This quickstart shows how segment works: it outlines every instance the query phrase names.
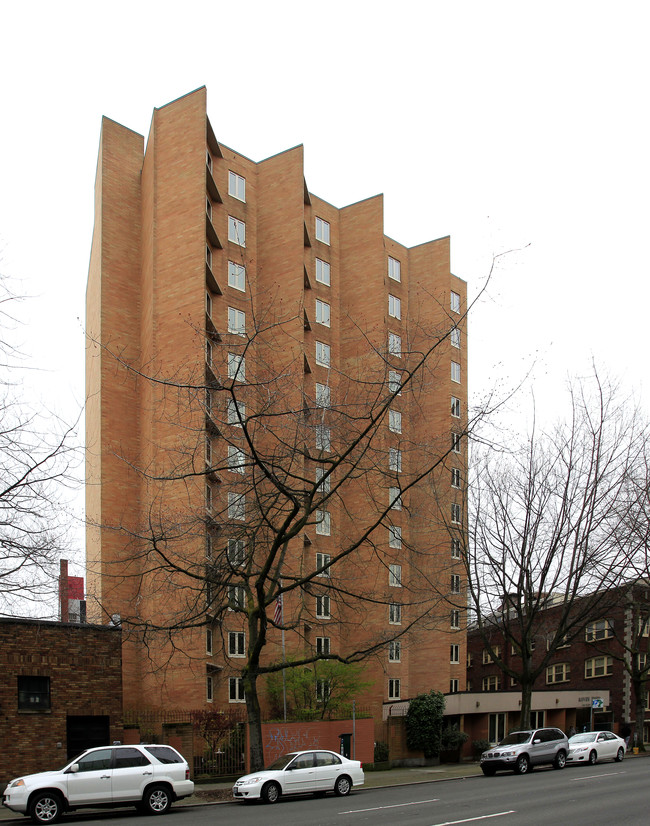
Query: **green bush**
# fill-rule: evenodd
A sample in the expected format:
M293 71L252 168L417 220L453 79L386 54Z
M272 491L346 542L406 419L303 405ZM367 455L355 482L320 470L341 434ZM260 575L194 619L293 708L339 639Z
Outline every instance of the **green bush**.
M387 762L389 759L389 751L387 743L379 741L375 742L374 749L374 763Z
M453 725L442 728L441 741L441 749L445 751L455 751L460 749L469 738L469 735L459 729L458 724Z
M443 693L431 690L428 694L421 694L411 700L406 717L406 736L407 746L410 750L423 751L425 758L436 757L440 751L442 728L442 722L445 705L445 698Z
M472 744L475 758L478 759L483 752L490 748L490 741L486 739L480 739L478 740L474 740Z

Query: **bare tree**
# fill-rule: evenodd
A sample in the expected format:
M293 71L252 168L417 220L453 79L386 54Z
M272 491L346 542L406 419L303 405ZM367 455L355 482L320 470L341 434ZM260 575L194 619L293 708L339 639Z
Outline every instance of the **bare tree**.
M546 672L556 650L582 632L586 622L613 600L614 589L626 580L627 556L616 544L623 517L621 506L630 472L638 461L645 433L611 385L603 385L595 373L592 381L576 382L570 389L569 419L548 431L534 430L524 443L502 451L485 450L475 463L469 489L469 542L466 557L470 609L487 650L502 672L522 686L521 726L529 726L532 692L536 679Z

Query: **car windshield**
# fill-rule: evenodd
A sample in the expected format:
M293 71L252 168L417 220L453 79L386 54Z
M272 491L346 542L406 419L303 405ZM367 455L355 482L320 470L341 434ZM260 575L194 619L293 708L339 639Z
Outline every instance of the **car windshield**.
M586 733L580 733L572 736L569 740L570 743L578 743L591 742L596 738L597 734L596 732L590 732Z
M282 756L272 763L266 770L275 770L275 771L284 769L288 764L292 760L296 757L296 753L289 753Z
M521 731L511 733L504 738L499 744L500 746L509 745L518 745L526 742L531 738L532 731Z

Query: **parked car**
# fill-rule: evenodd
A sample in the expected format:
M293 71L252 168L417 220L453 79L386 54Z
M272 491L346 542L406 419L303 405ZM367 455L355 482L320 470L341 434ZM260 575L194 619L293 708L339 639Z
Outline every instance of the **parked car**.
M518 774L525 774L535 766L547 764L551 765L556 769L563 769L566 763L569 746L567 737L561 730L554 728L542 728L538 729L518 731L510 733L495 747L483 752L480 761L481 769L485 775L492 776L499 770L511 770Z
M88 807L98 808L133 805L139 810L151 814L165 814L172 802L193 794L194 785L190 778L189 766L183 757L170 745L144 745L100 747L87 750L58 770L26 775L11 781L3 792L2 804L13 811L30 815L33 822L39 824L54 824L63 812Z
M265 770L252 773L238 779L233 787L233 796L238 800L252 800L261 799L267 803L275 803L284 795L313 793L317 796L326 794L329 790L340 796L348 795L352 787L360 786L365 782L361 761L348 759L334 752L326 750L292 752L284 755Z
M595 731L578 733L569 738L569 752L567 756L567 763L587 763L593 765L600 760L611 759L620 762L624 759L626 749L625 740L609 731Z

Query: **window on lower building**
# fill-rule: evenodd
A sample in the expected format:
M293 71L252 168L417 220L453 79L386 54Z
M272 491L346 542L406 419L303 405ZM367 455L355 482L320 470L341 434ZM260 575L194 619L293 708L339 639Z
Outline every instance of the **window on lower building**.
M501 675L492 675L482 678L482 691L486 692L495 691L499 691L501 688Z
M496 743L501 741L505 736L506 718L506 714L502 712L498 713L493 713L489 714L488 725L488 738L491 743Z
M450 644L450 663L454 664L458 664L460 661L460 646L457 644Z
M613 637L613 622L608 619L600 619L600 620L590 623L585 628L585 641L590 642L597 641Z
M389 586L394 587L402 587L402 566L397 564L389 564Z
M213 680L212 676L208 675L206 677L206 702L213 702Z
M315 235L316 239L328 245L330 244L330 223L319 217L315 217Z
M389 654L388 658L390 662L401 662L401 642L398 640L394 640L389 642Z
M212 511L213 505L213 496L212 487L210 484L206 484L205 493L205 503L207 511Z
M451 519L452 523L457 524L461 524L461 506L455 503L451 503Z
M639 671L645 670L647 665L647 653L637 653L637 667Z
M455 574L451 574L451 594L460 594L460 576Z
M245 640L245 632L229 632L228 637L228 652L230 657L244 657L246 653Z
M452 609L450 613L450 627L455 630L460 628L460 611L457 609Z
M393 603L389 603L389 623L398 625L401 624L402 607L401 604Z
M317 618L328 619L331 617L330 608L330 598L328 595L316 596L316 614Z
M388 684L388 695L389 699L399 699L401 695L400 694L401 688L399 679L389 679Z
M317 702L325 703L329 699L331 691L331 686L329 680L316 680L316 698Z
M537 711L530 711L530 722L531 728L541 728L545 726L545 711L541 710Z
M585 678L591 678L609 676L613 673L613 660L611 656L599 656L585 660Z
M461 488L461 473L460 469L456 468L451 468L451 483L452 487L459 489Z
M229 702L233 703L240 702L245 702L245 695L242 677L229 677Z
M331 652L331 638L328 637L318 636L316 638L316 650L317 654L322 655L329 655Z
M450 684L449 693L458 693L459 691L459 680L456 678L452 678L454 679L450 679Z
M546 670L546 684L552 684L570 681L570 663L558 663L548 667Z
M453 453L461 453L461 438L460 434L452 433L452 443L451 448Z
M316 281L329 286L330 284L330 265L329 263L318 258L315 259L316 267Z
M229 286L240 291L245 291L245 280L246 270L244 266L228 260L228 282Z
M459 539L455 538L451 540L451 557L454 559L460 559L461 555L461 543Z
M232 216L228 216L228 240L240 246L245 247L246 245L246 226L244 222Z
M213 651L213 632L211 628L206 628L206 654L212 655Z
M18 710L47 710L51 708L50 685L50 676L17 676L18 700Z

